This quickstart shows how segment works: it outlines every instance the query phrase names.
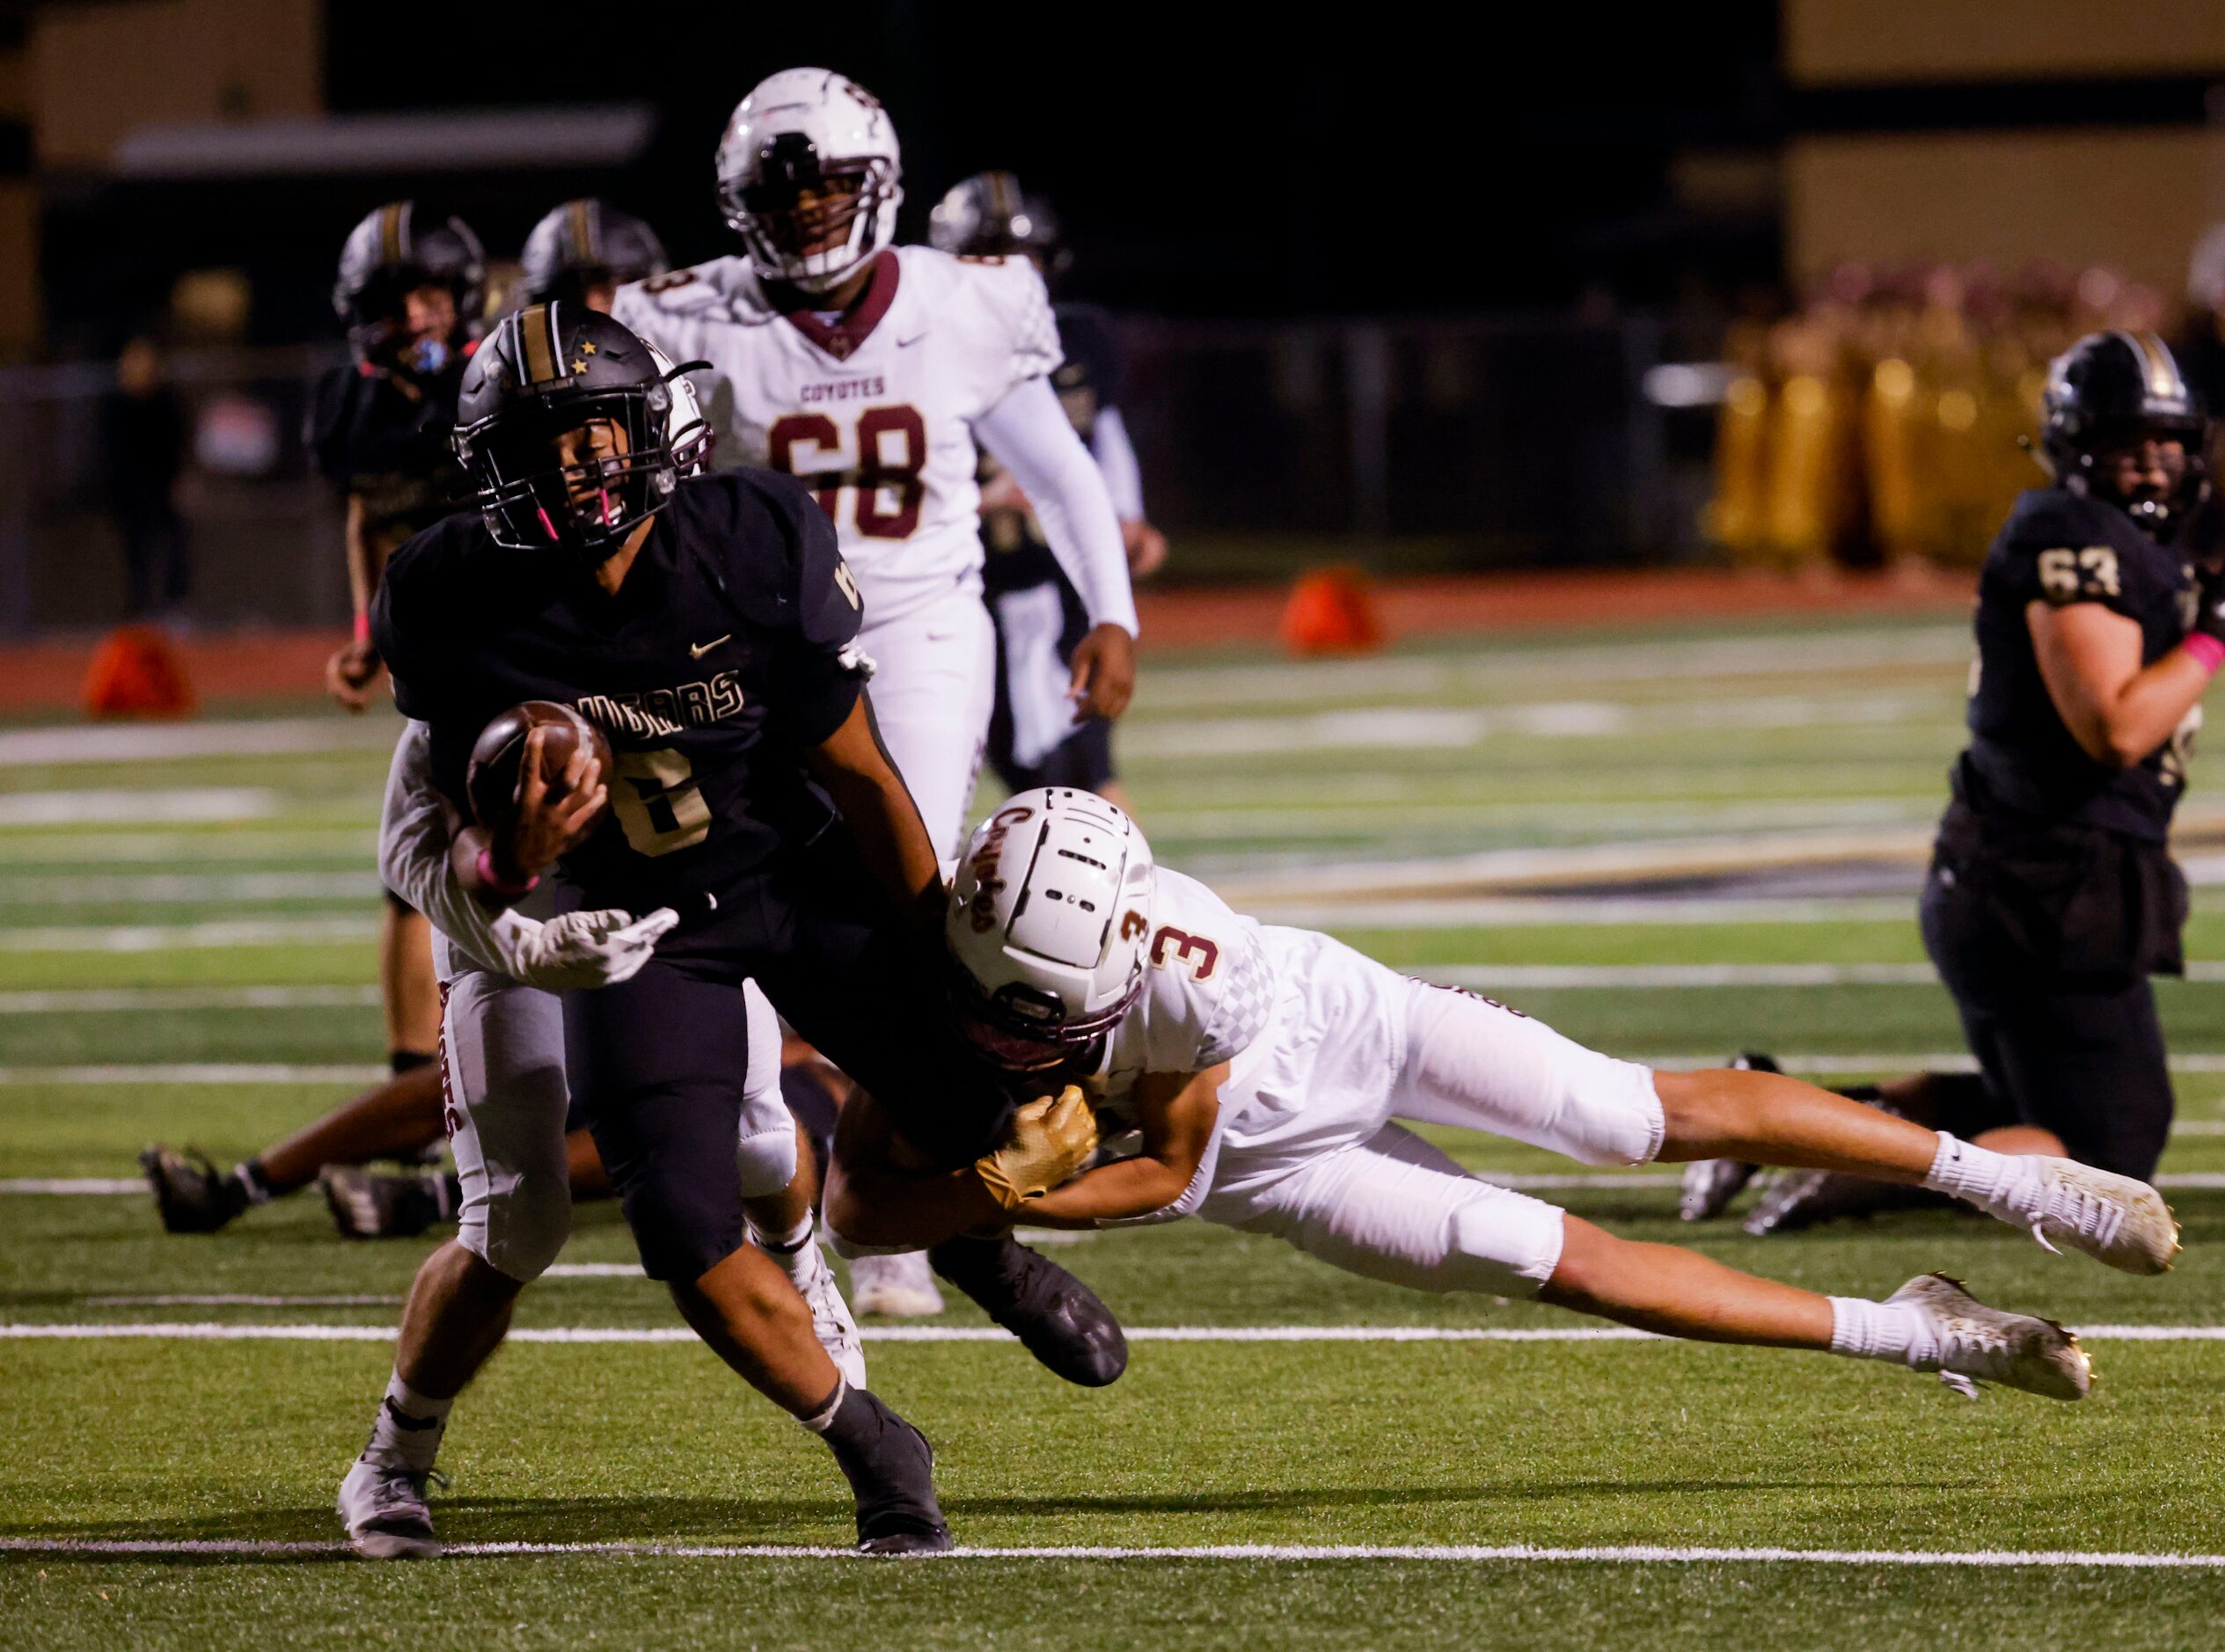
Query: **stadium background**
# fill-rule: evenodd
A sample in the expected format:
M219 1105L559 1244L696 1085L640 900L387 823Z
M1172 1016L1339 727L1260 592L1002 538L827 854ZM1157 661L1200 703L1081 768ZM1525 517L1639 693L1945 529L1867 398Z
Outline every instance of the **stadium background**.
M1806 1071L1861 1077L1955 1056L1958 1035L1914 933L1914 889L1958 735L1970 566L2029 463L2016 448L2046 352L2087 325L2139 322L2218 351L2193 254L2225 199L2225 10L2170 0L2119 17L2065 0L1795 0L1600 18L1555 49L1421 8L1317 25L1155 7L590 8L144 0L0 5L0 1411L30 1421L0 1463L0 1641L115 1645L288 1634L484 1645L652 1638L873 1646L1431 1642L1921 1646L2205 1644L2220 1612L2221 1554L2225 1186L2225 819L2197 772L2179 844L2197 887L2190 981L2165 987L2183 1116L2164 1169L2190 1249L2170 1281L2134 1288L1996 1232L1920 1213L1765 1244L1710 1231L1711 1253L1799 1283L1881 1290L1929 1266L2089 1327L2104 1386L2068 1418L1999 1396L1974 1408L1892 1372L1700 1349L1458 1337L1567 1332L1558 1315L1376 1289L1236 1235L1186 1228L1091 1239L1067 1257L1148 1340L1123 1385L1078 1401L952 1310L947 1343L873 1342L877 1375L936 1435L962 1541L1101 1553L860 1581L794 1561L516 1554L406 1575L285 1563L334 1536L329 1506L417 1247L340 1245L311 1195L208 1241L165 1239L142 1199L106 1192L157 1135L244 1154L377 1071L370 848L392 721L347 722L315 697L347 609L337 509L300 451L304 387L341 349L327 298L340 238L369 206L406 192L459 210L501 258L549 202L591 191L650 218L681 262L723 252L707 154L738 91L792 61L829 61L889 104L906 149L906 239L949 181L999 164L1057 201L1076 255L1069 291L1119 316L1147 498L1175 557L1145 601L1145 678L1123 752L1159 852L1268 918L1325 925L1402 968L1489 991L1616 1053L1701 1064L1760 1040ZM844 1509L776 1417L738 1405L698 1349L627 1343L670 1322L610 1209L584 1212L572 1248L454 1432L443 1535L468 1543L839 1543ZM207 720L86 728L74 720L90 649L124 609L120 552L103 505L97 407L127 338L157 335L195 423L186 503L197 577L175 632ZM1579 1178L1539 1153L1446 1136L1461 1157L1640 1236L1687 1239L1658 1173ZM1330 564L1364 570L1390 647L1376 657L1291 663L1278 640L1293 578ZM1121 1563L1104 1547L1357 1545L1365 1556ZM1526 1544L1564 1558L1497 1561L1416 1547ZM1291 1327L1367 1328L1373 1341L1279 1341ZM1777 1546L1852 1557L1786 1565Z

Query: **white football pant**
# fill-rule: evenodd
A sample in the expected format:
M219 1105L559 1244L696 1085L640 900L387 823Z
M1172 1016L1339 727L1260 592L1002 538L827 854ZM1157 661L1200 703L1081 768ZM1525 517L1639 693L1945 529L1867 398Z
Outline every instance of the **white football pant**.
M1205 1220L1276 1236L1345 1270L1420 1289L1532 1296L1552 1275L1561 1252L1563 1212L1547 1202L1480 1181L1392 1118L1471 1129L1527 1143L1594 1166L1647 1163L1661 1147L1665 1122L1650 1070L1592 1052L1537 1021L1475 996L1404 978L1324 936L1268 931L1286 987L1263 1040L1277 1040L1275 1054L1239 1056L1223 1095L1241 1108L1221 1143L1211 1189L1198 1208ZM1268 1092L1258 1099L1228 1093L1242 1085ZM1265 1129L1244 1129L1263 1116Z
M915 800L940 861L952 861L962 845L964 820L984 749L994 698L996 637L977 579L968 579L932 602L880 625L867 623L857 643L875 666L867 690L884 745Z

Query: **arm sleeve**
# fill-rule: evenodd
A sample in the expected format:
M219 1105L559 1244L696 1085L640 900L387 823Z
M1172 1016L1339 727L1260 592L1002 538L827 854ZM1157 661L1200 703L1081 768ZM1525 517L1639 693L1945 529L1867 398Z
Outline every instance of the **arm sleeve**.
M1119 523L1104 477L1077 435L1047 380L1036 376L1016 386L974 424L981 445L1010 472L1034 509L1047 543L1062 570L1080 594L1091 624L1116 623L1135 635L1138 628Z
M1100 409L1094 420L1090 445L1119 521L1124 523L1145 519L1139 465L1122 417L1116 406L1107 406Z
M449 853L456 827L452 814L431 779L431 733L424 723L412 721L397 745L387 781L379 830L379 873L384 887L425 916L450 943L482 967L504 974L509 970L497 915L488 912L464 889L453 869Z

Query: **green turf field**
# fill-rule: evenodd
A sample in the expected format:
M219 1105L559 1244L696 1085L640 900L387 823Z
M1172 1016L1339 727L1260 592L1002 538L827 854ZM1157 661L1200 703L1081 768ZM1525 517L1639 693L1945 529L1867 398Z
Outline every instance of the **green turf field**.
M1983 1222L1919 1212L1769 1241L1680 1225L1661 1171L1592 1179L1544 1194L1634 1237L1687 1240L1753 1270L1833 1291L1880 1294L1926 1268L1960 1275L1988 1298L2087 1327L2101 1385L2077 1407L1992 1392L1975 1403L1885 1366L1632 1340L1496 1335L1581 1328L1540 1307L1412 1294L1337 1274L1265 1240L1192 1225L1080 1237L1054 1253L1102 1290L1136 1339L1130 1374L1102 1393L1065 1389L1006 1341L870 1341L874 1385L936 1440L947 1511L969 1555L911 1565L753 1552L845 1543L848 1499L823 1451L678 1334L610 1205L584 1208L561 1268L524 1297L516 1341L458 1408L443 1458L443 1538L472 1552L414 1568L340 1561L331 1500L385 1377L383 1343L423 1246L340 1242L314 1193L255 1212L217 1238L165 1238L143 1196L30 1188L126 1180L147 1140L194 1141L228 1162L333 1104L377 1068L370 837L393 724L350 724L307 705L252 727L194 730L197 756L135 756L148 736L0 732L0 1645L229 1644L941 1646L2215 1646L2225 1599L2225 896L2199 892L2189 955L2211 966L2164 990L2183 1109L2165 1170L2188 1250L2170 1278L2131 1281ZM1921 969L1906 852L1939 808L1967 654L1958 626L1866 625L1446 646L1321 667L1234 657L1153 668L1125 736L1129 778L1161 860L1214 881L1264 915L1321 921L1399 967L1482 989L1618 1055L1702 1063L1758 1045L1829 1072L1885 1071L1958 1049L1951 1005ZM1526 1148L1441 1134L1477 1168L1531 1177L1586 1173Z

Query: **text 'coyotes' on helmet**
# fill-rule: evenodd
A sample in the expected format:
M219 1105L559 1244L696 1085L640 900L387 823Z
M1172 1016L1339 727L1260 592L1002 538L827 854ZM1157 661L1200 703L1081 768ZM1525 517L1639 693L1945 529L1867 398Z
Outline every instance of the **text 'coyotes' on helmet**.
M2170 349L2153 333L2114 331L2087 335L2052 363L2043 398L2042 445L2058 481L2069 490L2104 500L2121 508L2151 537L2166 542L2208 493L2208 418L2199 397L2186 384ZM2161 494L2147 488L2120 494L2104 457L2152 442L2180 443L2185 456L2184 471L2176 486Z
M410 292L428 286L444 287L453 295L457 333L465 333L484 313L486 281L485 256L477 237L459 217L432 217L410 201L399 201L376 208L357 223L344 243L333 297L335 311L348 325L351 341L367 360L402 319ZM441 362L421 364L427 371L437 371Z
M673 451L671 421L675 400L670 364L622 325L598 311L560 303L531 305L505 318L473 356L461 388L453 442L459 459L473 481L483 517L496 543L516 549L565 548L596 565L618 550L631 530L669 501L684 461Z
M833 287L893 239L897 206L902 202L900 153L893 125L878 100L847 78L823 69L794 69L761 81L736 106L717 151L718 196L728 223L740 234L759 278L816 292Z
M1024 193L1014 173L993 170L976 174L953 186L930 212L929 241L936 249L958 255L980 257L1021 255L1034 258L1048 274L1063 269L1068 256L1060 244L1057 217L1046 200Z
M530 302L589 302L594 289L644 280L666 273L670 266L662 244L648 223L590 197L563 202L543 216L529 233L520 258L523 289Z
M1139 830L1123 810L1094 793L1066 788L1040 788L1014 794L972 834L961 861L946 914L945 939L956 968L954 992L958 1020L970 1040L992 1060L1016 1071L1049 1066L1072 1056L1116 1027L1141 994L1155 877L1153 855Z

